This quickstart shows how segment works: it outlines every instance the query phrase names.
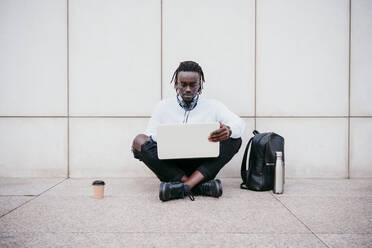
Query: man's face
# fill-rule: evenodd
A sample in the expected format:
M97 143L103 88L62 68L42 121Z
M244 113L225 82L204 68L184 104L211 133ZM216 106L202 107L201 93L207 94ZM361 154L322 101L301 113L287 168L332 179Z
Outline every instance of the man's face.
M178 79L176 85L176 86L179 90L179 93L185 102L191 102L197 93L200 87L199 73L195 72L191 72L181 71L178 74Z

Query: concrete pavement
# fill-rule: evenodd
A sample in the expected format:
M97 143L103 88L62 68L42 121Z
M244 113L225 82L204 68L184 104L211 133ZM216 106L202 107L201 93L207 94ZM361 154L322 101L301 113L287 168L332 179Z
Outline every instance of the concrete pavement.
M106 183L104 199L98 200L93 198L91 184L94 179L34 178L0 178L0 247L161 247L349 247L372 247L372 179L287 179L284 195L275 195L270 192L256 192L241 190L239 186L241 180L237 178L222 178L224 193L219 199L199 196L192 202L188 198L166 202L160 202L158 197L159 181L154 178L102 178Z

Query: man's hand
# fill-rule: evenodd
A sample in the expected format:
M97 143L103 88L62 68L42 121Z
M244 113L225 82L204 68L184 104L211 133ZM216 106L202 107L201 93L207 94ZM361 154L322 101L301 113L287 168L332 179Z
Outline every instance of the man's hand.
M222 124L223 123L219 122L220 126L220 128L212 132L208 138L208 140L212 142L216 142L223 141L230 138L231 132L230 127L227 126Z

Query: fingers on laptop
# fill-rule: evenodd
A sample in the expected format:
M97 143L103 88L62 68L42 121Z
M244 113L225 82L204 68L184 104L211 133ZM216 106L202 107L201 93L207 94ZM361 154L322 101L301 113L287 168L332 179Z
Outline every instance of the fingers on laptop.
M219 129L212 132L208 139L211 141L215 142L222 141L226 139L228 139L229 135L229 129L225 126L223 126L223 127Z

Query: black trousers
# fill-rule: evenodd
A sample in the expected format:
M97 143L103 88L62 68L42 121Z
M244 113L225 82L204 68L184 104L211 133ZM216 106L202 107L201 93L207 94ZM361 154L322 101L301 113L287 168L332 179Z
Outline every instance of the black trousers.
M204 182L215 178L218 173L232 158L239 150L242 142L241 138L233 139L235 138L230 138L220 143L220 153L218 157L214 158L179 159L159 160L157 150L157 143L151 139L143 144L141 147L141 151L137 151L136 149L132 148L133 153L135 158L145 163L148 168L153 171L160 181L167 182L180 182L183 175L189 176L196 170L200 171L205 178Z

